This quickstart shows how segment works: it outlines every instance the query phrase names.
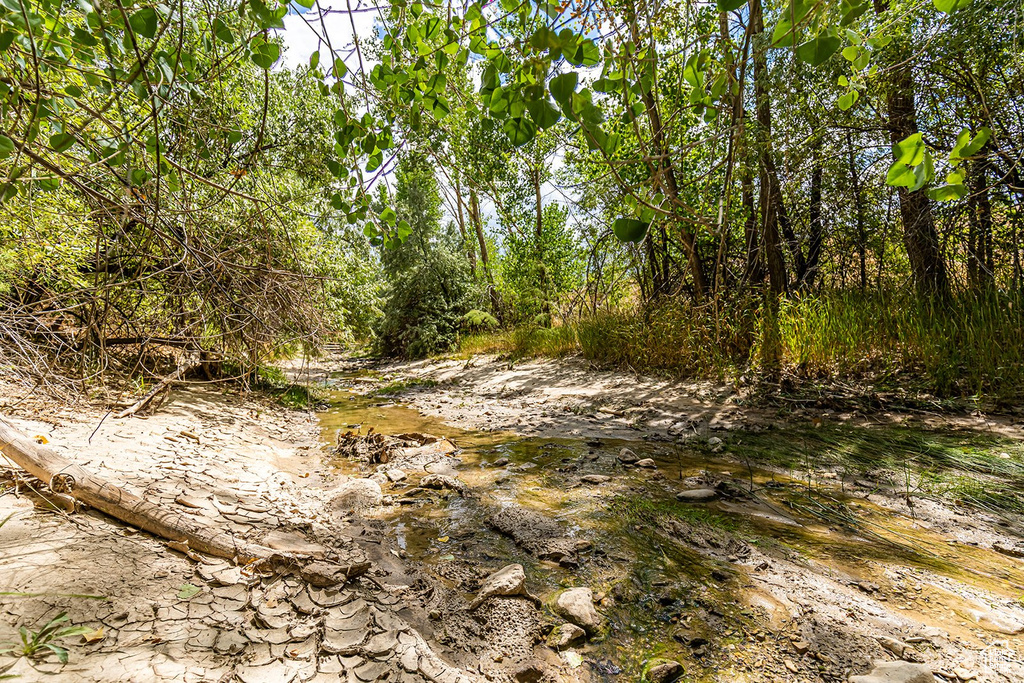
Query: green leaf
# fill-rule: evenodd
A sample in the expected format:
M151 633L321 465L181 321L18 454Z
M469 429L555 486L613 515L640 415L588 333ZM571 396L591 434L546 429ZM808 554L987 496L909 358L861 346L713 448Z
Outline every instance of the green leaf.
M947 184L945 185L933 188L928 191L928 196L933 200L941 202L955 201L963 198L967 193L967 188L962 184Z
M959 154L963 158L971 157L978 154L990 138L992 133L990 128L982 127L972 141L967 144L961 149Z
M804 43L797 47L796 52L796 56L803 61L814 66L818 66L826 61L839 49L841 42L839 38L834 36L821 36Z
M970 4L970 0L933 0L933 4L938 11L949 14Z
M747 4L747 0L717 0L717 6L719 11L726 12L734 11Z
M261 68L269 70L280 57L280 46L272 42L263 42L261 38L258 43L255 37L251 45L252 51L250 57L253 62Z
M334 59L332 71L332 75L336 78L340 79L345 77L348 72L347 66L341 57Z
M219 18L215 18L213 24L213 30L217 39L227 44L233 44L235 41L235 36L231 29Z
M574 91L578 83L578 75L575 71L553 77L549 83L549 90L553 98L560 104L564 105L569 102Z
M512 117L507 120L503 126L503 130L513 145L517 147L525 145L535 138L537 129L535 124L530 119L523 117Z
M59 133L49 137L49 144L51 148L58 152L66 151L69 148L75 143L75 137L69 133Z
M853 107L854 104L858 101L860 96L859 91L855 90L850 90L838 98L838 105L841 110L846 111Z
M860 54L861 50L858 46L851 45L843 49L842 54L844 58L851 62L853 62L857 59Z
M190 583L185 583L181 585L176 597L182 600L187 600L200 593L202 589Z
M868 10L871 4L866 2L859 5L854 6L845 11L840 23L841 26L846 26L851 24Z
M310 56L309 61L309 69L315 69L318 67L320 56L319 50L313 52Z
M921 133L916 133L893 146L893 153L896 159L887 173L886 182L891 186L913 187L919 180L915 173L917 167L924 162L926 155L926 149Z
M649 224L640 220L632 218L617 218L613 225L613 231L615 235L620 241L628 243L640 243L645 237L649 228Z
M3 159L9 156L15 149L14 142L8 137L0 133L0 159Z
M311 9L317 0L292 0L297 4L307 9Z
M561 113L547 99L527 102L527 108L532 119L540 129L545 130L556 124L561 117Z
M136 12L129 17L129 25L135 33L151 39L155 37L158 26L158 16L156 10L151 7L145 7Z

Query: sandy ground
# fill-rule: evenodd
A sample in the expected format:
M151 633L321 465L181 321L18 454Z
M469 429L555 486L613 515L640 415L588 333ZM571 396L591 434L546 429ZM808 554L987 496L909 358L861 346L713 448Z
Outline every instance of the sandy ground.
M0 470L0 567L0 648L17 640L18 626L36 631L61 612L90 632L53 642L69 650L69 664L61 665L56 656L35 659L0 656L0 672L25 681L158 681L272 683L299 681L470 681L479 678L447 665L408 622L420 619L406 600L407 585L376 565L367 577L336 590L318 590L293 577L259 576L210 558L189 558L154 538L92 511L67 514L43 508L31 488L40 485L11 468ZM200 387L176 390L153 417L118 420L84 404L70 407L35 398L3 411L19 428L129 491L255 541L286 549L316 543L332 552L380 554L382 537L348 514L329 507L333 489L341 480L322 481L317 475L319 432L315 416ZM19 388L6 387L11 398Z
M481 567L463 566L440 578L402 559L385 514L360 516L338 501L352 481L324 468L316 416L196 385L174 391L168 403L150 417L117 420L84 402L13 401L17 387L0 387L1 411L25 431L128 490L248 538L284 548L313 544L334 552L365 555L375 563L368 576L336 591L319 591L293 577L252 575L225 562L185 556L152 537L89 510L69 515L43 508L28 482L11 467L0 475L0 578L0 646L16 640L20 625L36 630L62 611L90 632L61 641L71 660L0 657L0 671L27 681L193 681L290 683L294 681L614 681L596 665L581 666L539 641L540 613L525 597L490 602L473 614L466 610L466 594L480 585ZM708 535L685 526L658 531L676 542L689 545L734 576L748 607L767 619L738 646L751 649L755 658L737 656L723 671L731 681L835 681L870 670L872 659L895 659L892 648L906 648L904 659L924 658L943 681L1024 681L1021 634L1024 609L1007 596L930 573L883 565L865 574ZM410 384L400 399L446 425L535 436L673 441L761 429L788 419L945 423L1019 436L1022 426L1012 418L889 413L872 416L810 408L785 413L752 405L741 387L681 383L592 370L579 361L534 361L515 365L493 358L381 365L365 383L367 392L391 380ZM1015 541L991 519L956 520L956 512L937 505L916 509L914 523L929 525L951 542ZM356 367L346 361L286 365L293 376L313 381ZM635 490L640 479L611 462L607 492ZM864 496L874 506L904 513L898 497L875 491ZM573 465L562 475L565 490L579 491L583 468ZM749 501L736 501L746 515L769 515ZM717 611L708 603L699 610L714 623ZM520 666L536 654L547 661L541 666ZM481 495L497 484L481 477ZM653 485L664 486L664 476L651 471ZM506 470L492 469L486 477L508 476Z
M951 414L939 411L874 408L865 411L854 400L845 405L822 390L820 399L809 406L807 397L791 406L770 406L757 399L752 386L702 381L683 381L638 375L617 370L600 370L581 359L532 359L514 362L499 357L482 355L464 359L431 359L420 361L371 364L388 381L428 382L422 389L403 392L401 399L426 414L466 428L514 431L519 434L548 437L564 436L675 440L726 430L761 429L786 422L829 421L857 424L898 424L969 429L1024 439L1024 420L1018 415Z

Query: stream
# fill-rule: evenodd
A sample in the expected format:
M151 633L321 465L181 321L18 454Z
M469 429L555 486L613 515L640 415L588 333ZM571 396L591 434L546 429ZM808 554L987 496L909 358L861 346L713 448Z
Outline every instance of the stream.
M408 493L426 472L407 472L407 479L381 487L392 502L365 514L385 524L404 560L469 602L481 576L511 563L524 565L528 590L546 600L540 616L542 632L561 622L550 610L550 597L565 587L589 586L607 627L581 647L540 649L565 680L640 681L650 663L663 659L681 663L686 681L842 680L884 658L934 662L939 673L965 664L985 680L1023 680L1021 637L1010 633L1024 618L1024 562L947 533L956 518L935 520L935 505L899 506L899 495L866 478L810 468L787 470L734 454L746 436L740 433L703 441L699 446L643 440L526 438L507 433L458 429L370 391L373 378L348 372L331 381L327 409L319 414L325 444L334 444L340 432L426 433L449 438L460 448L455 474L472 494L436 490L411 500ZM490 525L492 515L513 506L554 521L578 551L566 558L542 559ZM327 454L333 472L356 477L369 477L379 466ZM715 490L713 500L677 501L680 490ZM624 448L655 466L639 467L619 460ZM756 444L793 438L783 430Z

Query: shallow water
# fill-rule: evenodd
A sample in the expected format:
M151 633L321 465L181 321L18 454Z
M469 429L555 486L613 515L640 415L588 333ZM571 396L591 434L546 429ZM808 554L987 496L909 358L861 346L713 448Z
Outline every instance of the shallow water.
M672 536L671 529L700 530L715 542L738 539L774 556L788 558L826 573L891 588L892 569L909 570L925 578L912 587L916 594L903 605L903 588L894 589L902 614L952 631L971 602L956 586L961 584L1011 599L1024 593L1024 564L991 551L954 542L925 528L911 517L895 513L847 491L839 482L797 480L774 468L750 466L691 447L639 441L522 438L506 433L460 430L385 398L361 395L343 376L330 396L328 409L320 415L325 442L333 444L339 433L374 430L386 434L421 432L447 437L461 447L458 475L473 491L475 496L435 495L422 505L386 507L380 517L390 523L404 556L430 572L441 563L461 562L495 569L515 561L526 567L529 589L542 597L563 586L586 585L607 599L601 606L614 635L589 644L585 652L598 679L620 672L632 679L645 659L655 655L677 659L687 667L687 680L718 680L713 658L692 644L704 639L719 654L751 643L790 618L785 606L748 579L749 569ZM576 569L537 560L485 524L490 513L513 502L559 520L568 535L593 543ZM694 486L695 479L731 481L735 487L756 489L756 496L695 505L676 502L675 492ZM658 472L623 467L615 458L624 446L657 462ZM334 457L330 464L340 473L367 476L374 467ZM592 473L612 476L611 483L580 486L579 476ZM926 580L930 576L951 578L953 588ZM399 496L410 487L404 483L387 492ZM503 468L490 464L503 457L510 462Z

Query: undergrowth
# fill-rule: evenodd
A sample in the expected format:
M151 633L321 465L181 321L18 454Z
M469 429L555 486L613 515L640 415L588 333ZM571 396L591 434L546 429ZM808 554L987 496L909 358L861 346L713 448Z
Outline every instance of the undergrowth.
M892 296L868 293L837 291L782 300L778 316L779 361L784 374L811 381L866 380L878 390L898 386L946 397L989 397L1006 406L1024 396L1024 318L1021 297L1001 293L965 294L935 301L908 294ZM467 336L460 341L462 353L495 353L517 358L541 356L561 357L576 354L600 365L693 378L728 379L761 372L761 347L766 334L761 300L751 298L697 305L678 299L642 309L628 308L602 311L552 328L531 327Z

